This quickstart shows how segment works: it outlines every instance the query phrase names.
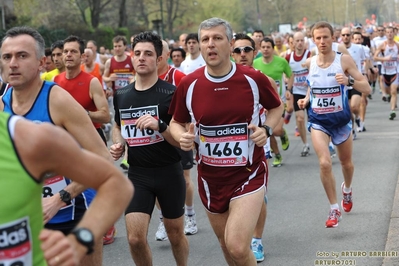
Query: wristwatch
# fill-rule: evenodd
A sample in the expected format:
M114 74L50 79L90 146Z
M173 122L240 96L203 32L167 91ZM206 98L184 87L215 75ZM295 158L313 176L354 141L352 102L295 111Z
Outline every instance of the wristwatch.
M353 77L349 76L348 79L348 86L353 86L355 81Z
M266 134L268 138L269 137L273 134L273 132L272 128L266 125L264 125L260 126L266 130Z
M71 195L67 190L66 192L63 188L60 192L59 190L59 193L61 201L63 201L63 202L67 204L65 205L70 205L71 203Z
M159 131L157 132L162 133L165 131L166 131L168 125L162 120L160 118L158 121L159 129Z
M76 237L76 238L79 243L86 247L87 247L88 250L86 254L90 254L94 251L93 246L94 248L94 238L93 234L89 229L85 228L76 228L70 232Z

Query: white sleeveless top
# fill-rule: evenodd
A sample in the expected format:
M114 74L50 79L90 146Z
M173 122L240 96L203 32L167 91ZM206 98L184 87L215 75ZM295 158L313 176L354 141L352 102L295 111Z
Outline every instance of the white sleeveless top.
M394 46L389 46L386 42L384 52L384 57L391 56L391 60L385 61L382 62L382 66L381 71L382 74L390 75L394 75L397 74L398 60L398 46L395 44L392 45Z
M293 89L293 94L306 95L307 93L308 86L306 81L309 70L301 65L306 62L306 60L310 51L306 49L300 61L295 61L294 57L294 53L293 51L290 55L289 62L292 72L294 76Z

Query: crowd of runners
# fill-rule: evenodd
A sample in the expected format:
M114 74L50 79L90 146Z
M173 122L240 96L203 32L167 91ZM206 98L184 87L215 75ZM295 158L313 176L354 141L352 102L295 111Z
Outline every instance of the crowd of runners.
M13 265L102 265L102 246L113 244L116 232L114 224L124 210L128 244L135 265L152 265L152 256L147 237L170 242L176 265L188 265L189 245L186 235L195 235L198 231L193 196L198 193L228 265L253 265L265 259L262 238L267 212L268 167L283 167L284 151L289 149L291 137L300 137L303 147L299 156L306 157L313 151L318 156L320 176L330 207L324 227L336 228L343 214L352 210L352 182L354 167L352 160L352 144L357 135L366 130L367 104L371 101L387 102L387 121L396 118L399 60L398 29L391 26L363 27L360 23L350 27L333 28L328 22L318 22L305 29L286 34L274 33L267 35L260 29L250 33L236 33L224 19L212 18L201 22L198 32L181 34L178 41L162 40L158 34L148 31L129 37L115 35L111 51L91 40L85 42L82 36L71 36L55 42L46 49L42 36L35 30L28 27L16 27L8 30L1 44L0 146L10 152L0 154L0 191L16 199L11 203L0 202L0 216L0 235L29 232L29 236L0 246L0 261ZM332 161L336 156L339 160L344 178L338 194L335 188L335 178L332 172ZM159 226L155 236L147 236L149 225L155 205L158 211ZM127 171L128 180L110 162L121 160L120 168ZM288 132L283 126L295 122L295 132ZM15 214L16 209L28 202L32 205ZM20 191L26 191L30 197L19 198ZM189 175L196 163L197 176Z

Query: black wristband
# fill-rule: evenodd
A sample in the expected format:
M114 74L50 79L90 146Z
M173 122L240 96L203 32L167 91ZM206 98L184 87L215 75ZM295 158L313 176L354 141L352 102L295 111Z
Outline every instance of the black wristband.
M167 124L160 119L158 120L159 128L158 132L160 133L163 133L167 128Z

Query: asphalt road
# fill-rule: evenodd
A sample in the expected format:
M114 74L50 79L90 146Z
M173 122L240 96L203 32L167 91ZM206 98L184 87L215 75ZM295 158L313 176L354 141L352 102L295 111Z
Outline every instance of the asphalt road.
M318 160L311 146L311 156L300 157L302 146L300 138L294 136L294 117L286 127L290 140L289 150L282 152L283 164L280 168L270 167L268 195L268 215L263 238L266 260L258 265L354 265L381 266L385 255L391 255L391 258L385 258L385 265L399 265L398 242L398 213L397 208L393 209L395 192L398 181L399 135L399 120L388 120L389 105L381 100L381 96L377 91L369 102L366 120L366 132L359 133L353 145L353 157L355 168L353 187L354 207L350 213L343 213L343 218L338 227L333 229L326 229L324 225L329 211L329 204L319 177ZM221 250L207 219L204 210L196 192L195 201L195 210L197 214L198 234L188 237L190 246L189 265L226 265ZM123 216L116 224L118 232L114 243L104 247L104 266L116 266L135 265L129 252ZM157 242L154 237L158 224L158 215L155 211L149 229L148 239L153 255L153 265L175 265L169 242ZM333 158L333 168L338 193L343 179L338 158ZM192 177L196 185L196 169L192 169ZM387 251L394 251L389 254L377 253L385 250L387 245Z

